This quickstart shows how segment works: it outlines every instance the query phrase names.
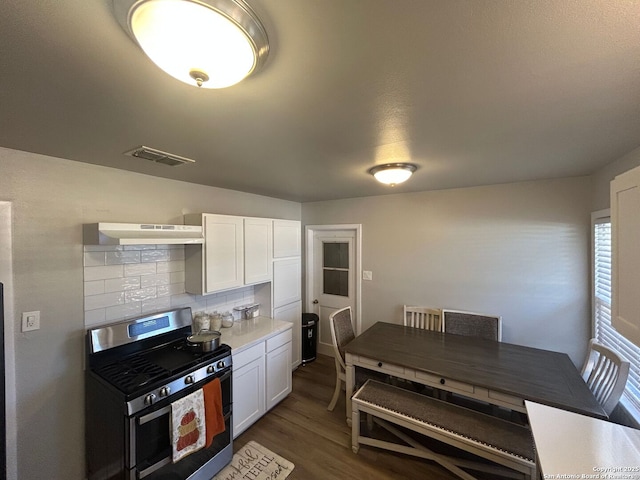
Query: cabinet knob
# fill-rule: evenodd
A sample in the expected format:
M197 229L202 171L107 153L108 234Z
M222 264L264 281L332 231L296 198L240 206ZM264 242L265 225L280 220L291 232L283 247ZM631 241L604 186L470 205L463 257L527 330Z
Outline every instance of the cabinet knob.
M380 367L381 368L383 364L382 362L378 362L378 367Z
M318 304L320 302L316 299L314 299L312 303L314 304Z
M445 383L445 379L441 378L440 380L440 384L444 385Z

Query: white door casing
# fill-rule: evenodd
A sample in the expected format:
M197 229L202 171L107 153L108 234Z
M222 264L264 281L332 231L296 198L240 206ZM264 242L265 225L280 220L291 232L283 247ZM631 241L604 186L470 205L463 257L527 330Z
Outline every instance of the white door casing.
M17 480L17 445L16 398L14 324L13 283L12 260L12 206L11 202L0 201L0 280L4 285L4 315L5 349L5 393L6 443L6 454L7 480Z
M354 328L357 336L361 330L361 314L360 310L361 292L361 225L320 225L306 227L306 311L317 313L320 319L318 330L318 353L333 356L333 351L328 320L329 315L336 310L348 306L352 308ZM347 277L348 281L348 288L341 291L337 294L323 292L323 285L324 268L323 261L323 251L325 244L333 244L338 248L348 249L348 269L338 268L327 268L330 275L340 272L341 278ZM342 247L337 246L342 243Z

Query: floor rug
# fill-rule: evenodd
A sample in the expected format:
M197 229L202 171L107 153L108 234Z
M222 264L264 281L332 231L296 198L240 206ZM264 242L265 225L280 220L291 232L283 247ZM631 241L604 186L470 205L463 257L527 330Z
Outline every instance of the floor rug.
M286 478L294 468L294 464L276 454L254 441L250 441L233 455L232 461L211 480L281 480Z

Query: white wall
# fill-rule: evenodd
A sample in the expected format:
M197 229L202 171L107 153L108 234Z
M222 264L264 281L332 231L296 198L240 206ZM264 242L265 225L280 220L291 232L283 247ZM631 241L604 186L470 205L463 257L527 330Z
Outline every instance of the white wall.
M592 175L593 185L593 193L592 210L595 211L610 208L610 183L614 177L635 167L640 165L640 147L600 169Z
M6 149L0 147L0 201L12 202L14 317L16 321L15 348L17 415L18 478L33 480L80 480L84 478L84 386L82 369L84 350L83 264L82 224L102 221L127 222L181 223L184 213L207 212L300 220L301 204L271 198L164 179ZM20 334L17 322L21 311L41 310L41 330Z
M363 225L362 269L373 271L373 281L362 281L362 321L364 330L377 321L401 322L402 304L455 308L503 315L503 341L566 352L577 365L583 361L590 332L589 264L588 260L591 189L591 177L575 178L351 199L302 204L303 225L357 223Z

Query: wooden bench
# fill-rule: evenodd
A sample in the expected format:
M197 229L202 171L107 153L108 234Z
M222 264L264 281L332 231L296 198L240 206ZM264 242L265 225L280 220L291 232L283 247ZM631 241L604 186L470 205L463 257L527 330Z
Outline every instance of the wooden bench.
M473 476L461 468L513 476L530 480L537 479L534 442L530 430L526 427L475 411L400 388L369 379L352 397L352 448L354 453L358 453L360 444L367 445L425 458L436 462L461 478L467 480L476 480ZM400 426L481 457L498 465L447 456L433 452L393 425ZM372 428L373 421L404 441L408 446L361 435L360 412L367 413L367 427Z

